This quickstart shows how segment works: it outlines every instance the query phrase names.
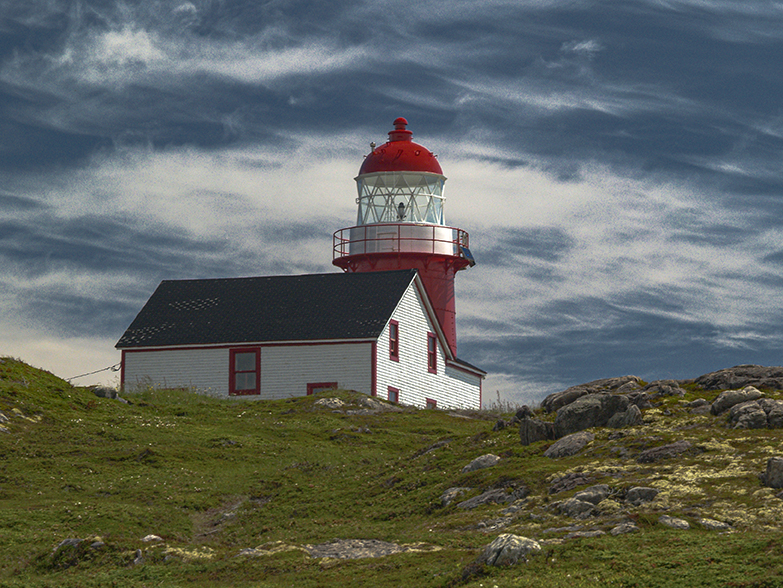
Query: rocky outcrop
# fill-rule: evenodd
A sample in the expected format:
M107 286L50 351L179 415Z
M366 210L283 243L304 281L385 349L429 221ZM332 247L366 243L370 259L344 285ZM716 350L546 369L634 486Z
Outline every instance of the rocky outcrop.
M493 454L486 454L472 460L471 462L462 468L461 473L465 473L494 466L502 459L498 456Z
M690 524L683 519L678 518L667 515L661 515L659 518L659 522L664 525L670 527L682 530L686 530L690 528Z
M760 398L756 400L752 400L736 404L730 408L728 419L733 428L738 429L746 429L779 428L783 427L783 401L764 398Z
M735 405L760 398L762 395L760 391L754 387L747 386L741 389L737 389L727 390L721 393L713 402L710 410L713 415L718 415L733 407Z
M521 420L519 432L522 445L529 445L536 442L544 440L555 440L554 427L554 423L542 421L527 416Z
M511 566L521 561L526 562L528 557L541 551L540 544L532 539L511 534L501 534L486 547L480 558L480 561L492 566Z
M626 494L625 501L632 505L637 506L645 502L649 502L655 499L659 492L658 489L646 487L632 487Z
M566 436L560 439L547 449L544 453L544 457L555 458L564 457L574 455L583 449L589 443L596 439L594 434L583 431Z
M639 463L653 463L665 459L672 458L695 449L690 441L679 441L670 444L645 450L640 453L636 461Z
M618 413L625 413L628 409L630 403L627 397L619 394L596 393L580 397L573 402L559 409L554 424L555 437L559 438L588 428L604 426Z
M542 408L547 412L554 412L583 396L600 393L613 392L620 394L628 393L641 388L640 380L637 376L628 376L602 379L571 387L563 391L551 394L542 401Z
M775 390L783 390L783 366L776 366L770 367L755 365L741 365L702 375L694 380L696 384L707 390L738 389L750 386Z
M772 457L767 461L766 470L760 476L762 484L768 487L775 488L783 488L783 457Z

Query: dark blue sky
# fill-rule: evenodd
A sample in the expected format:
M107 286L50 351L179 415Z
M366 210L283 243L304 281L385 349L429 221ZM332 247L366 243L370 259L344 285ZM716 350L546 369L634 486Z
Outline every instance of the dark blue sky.
M331 232L355 222L355 176L371 141L383 143L395 117L406 116L415 139L436 151L447 178L446 222L469 231L478 265L457 277L459 355L490 372L484 396L523 402L589 379L628 374L650 379L691 377L740 363L780 364L782 344L783 196L783 8L778 2L668 1L614 2L420 2L412 3L281 1L0 1L0 333L0 354L17 356L66 377L112 365L120 358L112 347L161 279L217 277L336 271L331 265ZM111 381L111 373L76 382Z

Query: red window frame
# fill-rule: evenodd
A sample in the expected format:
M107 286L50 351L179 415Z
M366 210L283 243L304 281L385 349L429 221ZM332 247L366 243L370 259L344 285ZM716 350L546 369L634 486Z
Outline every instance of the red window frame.
M427 333L427 365L429 373L437 373L437 340L435 334L431 333Z
M399 323L395 320L390 320L389 325L389 358L393 361L399 361Z
M337 382L320 382L318 383L307 383L307 393L306 391L307 396L319 393L325 390L335 390L339 387Z
M387 396L388 400L395 403L399 403L399 389L391 386L388 386Z
M425 403L426 409L436 409L437 407L437 401L429 398L425 398Z
M256 395L260 394L260 348L237 348L229 350L229 395ZM243 369L237 369L237 355L253 354L253 369L246 369L250 366L243 365L239 367ZM244 386L237 388L237 376L245 377L251 374L255 374L255 379L253 388L248 388Z

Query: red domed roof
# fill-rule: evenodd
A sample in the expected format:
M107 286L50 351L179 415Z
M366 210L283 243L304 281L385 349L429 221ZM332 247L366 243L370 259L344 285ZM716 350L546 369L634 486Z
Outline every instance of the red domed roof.
M395 129L389 132L389 141L381 146L375 147L371 153L367 155L359 171L359 175L377 172L402 171L429 172L444 175L441 167L434 154L425 147L412 141L412 132L406 129L408 122L403 118L398 118L393 122Z

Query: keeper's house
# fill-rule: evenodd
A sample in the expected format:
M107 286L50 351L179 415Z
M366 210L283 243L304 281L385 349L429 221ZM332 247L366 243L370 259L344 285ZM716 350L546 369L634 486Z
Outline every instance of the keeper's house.
M222 279L163 281L115 346L122 352L122 386L127 389L149 386L203 390L215 395L273 399L301 396L332 388L349 389L416 406L481 408L482 382L485 372L455 357L416 269L404 270Z

